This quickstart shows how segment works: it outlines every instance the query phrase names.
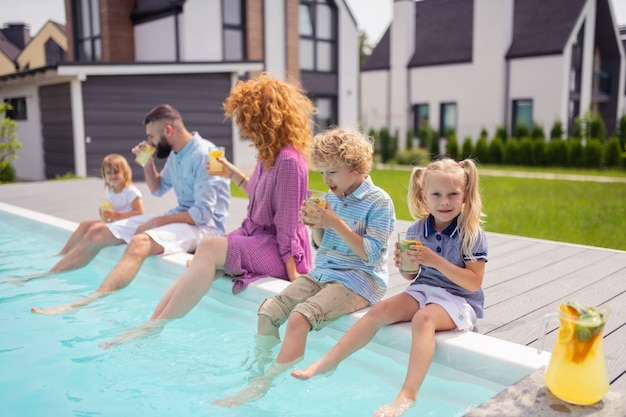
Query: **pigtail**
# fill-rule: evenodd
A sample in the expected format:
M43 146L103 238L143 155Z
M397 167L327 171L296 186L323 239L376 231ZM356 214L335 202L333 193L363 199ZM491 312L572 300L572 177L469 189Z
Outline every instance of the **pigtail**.
M482 204L479 189L479 178L476 163L471 159L466 159L459 162L459 166L463 169L465 176L465 201L463 209L459 219L459 229L461 233L461 245L462 253L470 259L473 259L472 249L476 244L480 236L479 232L485 215L482 211Z
M423 178L427 168L421 167L414 167L410 176L407 197L407 201L410 214L416 220L428 218L429 213L428 208L423 195Z

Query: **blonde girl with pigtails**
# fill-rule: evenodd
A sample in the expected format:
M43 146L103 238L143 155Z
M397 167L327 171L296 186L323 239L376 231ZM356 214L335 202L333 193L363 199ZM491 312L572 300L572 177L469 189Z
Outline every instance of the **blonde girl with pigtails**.
M404 292L378 302L360 319L349 330L325 356L305 369L292 372L292 376L301 379L307 379L319 374L331 371L343 360L368 343L382 326L402 322L411 322L412 340L407 373L400 391L393 402L381 406L373 416L398 417L415 405L417 394L434 356L435 346L435 332L445 330L471 331L477 319L483 317L484 299L482 285L487 257L487 242L485 234L481 227L483 214L479 188L479 177L475 161L468 159L458 162L448 157L431 162L427 167L415 167L410 176L407 201L410 213L416 221L408 228L407 233L420 236L421 245L412 245L407 251L409 258L421 265L416 273L400 273L411 283ZM398 268L401 264L400 251L396 243L393 260Z

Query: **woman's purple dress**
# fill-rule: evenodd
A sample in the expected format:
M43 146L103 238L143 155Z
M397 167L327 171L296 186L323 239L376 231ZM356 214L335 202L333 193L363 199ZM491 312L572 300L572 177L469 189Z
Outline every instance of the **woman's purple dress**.
M285 262L290 256L294 257L298 272L302 274L306 273L312 266L311 253L308 233L304 224L300 221L299 212L302 201L306 198L306 192L308 188L308 165L305 156L289 146L280 151L272 168L265 170L263 164L258 162L247 186L249 200L247 215L240 228L226 234L228 241L228 249L224 269L227 274L233 277L233 293L239 293L251 282L263 277L269 276L289 280L285 267Z

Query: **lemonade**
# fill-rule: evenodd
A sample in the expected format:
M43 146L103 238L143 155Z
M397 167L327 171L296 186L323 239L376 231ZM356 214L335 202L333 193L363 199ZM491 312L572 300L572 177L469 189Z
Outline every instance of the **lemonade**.
M307 197L306 201L314 203L325 209L326 208L328 203L327 202L325 193L324 193L320 191L313 190L309 190L307 193ZM305 224L310 226L312 224L305 222L304 221Z
M225 153L224 147L217 147L209 152L209 173L212 175L221 174L223 171L223 167L222 163L218 162L216 158L223 158Z
M559 306L560 329L544 379L551 392L557 397L567 402L586 405L598 402L609 391L609 384L603 348L602 333L606 320L606 312L602 312L592 307L587 307L571 302Z
M139 151L136 156L135 161L137 164L143 167L147 164L150 159L152 155L156 150L156 148L152 146L145 144L141 144L139 150Z
M102 201L101 203L100 201L99 211L101 219L103 222L107 222L108 220L105 218L104 213L105 211L113 209L112 208L112 203L109 201Z
M410 248L410 246L415 245L422 245L421 241L409 238L407 239L400 235L399 240L399 246L398 246L401 251L401 260L400 273L417 273L419 270L420 264L412 261L413 260L407 256L406 250Z

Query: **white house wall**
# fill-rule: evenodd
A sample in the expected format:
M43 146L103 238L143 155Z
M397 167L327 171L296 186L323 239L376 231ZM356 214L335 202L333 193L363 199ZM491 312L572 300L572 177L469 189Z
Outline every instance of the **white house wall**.
M339 65L338 100L340 108L338 111L338 124L344 126L349 126L354 128L358 128L358 104L359 96L358 92L359 84L359 41L356 25L345 5L345 2L336 2L339 9L339 49L338 53Z
M186 61L218 61L223 59L222 18L222 13L221 0L189 0L184 5L184 9L179 22L181 42L181 60Z
M21 121L17 120L17 140L23 145L18 152L18 158L11 164L15 169L17 178L21 180L32 181L45 179L45 172L43 142L41 127L41 116L39 106L38 85L27 85L2 87L0 90L0 101L4 101L5 98L17 97L26 97L27 120Z
M165 18L136 25L134 26L135 42L135 58L137 62L156 61L167 61L171 62L176 60L176 40L174 35L175 31L175 21L173 15Z
M389 111L389 71L385 70L367 71L361 73L361 87L360 91L361 115L361 123L366 132L371 129L378 130L389 125L388 115Z
M265 0L264 5L264 28L265 67L268 72L279 78L284 78L286 74L286 5L284 0Z
M567 120L563 118L561 111L566 104L568 92L563 90L566 85L563 80L568 72L564 73L564 56L549 56L543 57L516 59L511 61L510 72L510 100L521 99L533 99L533 120L544 127L544 131L548 134L552 126L557 119L567 126Z

